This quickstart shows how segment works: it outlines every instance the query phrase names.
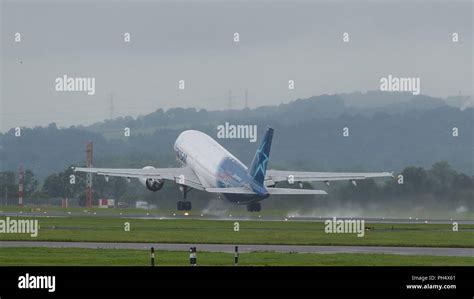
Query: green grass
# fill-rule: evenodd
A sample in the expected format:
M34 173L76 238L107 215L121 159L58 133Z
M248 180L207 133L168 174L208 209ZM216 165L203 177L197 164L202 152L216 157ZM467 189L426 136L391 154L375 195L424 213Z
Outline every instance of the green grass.
M427 256L412 256L381 254L328 254L294 253L256 252L240 254L239 264L243 266L414 266L418 265L441 266L474 266L474 257L449 257ZM0 266L51 266L55 265L62 266L150 266L149 252L145 250L103 249L50 248L0 248ZM189 266L189 253L184 251L156 251L155 256L155 262L157 266ZM234 254L228 253L197 252L198 265L213 266L232 266Z
M94 213L105 216L109 215L130 214L134 214L145 215L148 213L157 214L161 214L165 213L171 215L171 211L166 211L155 209L148 210L144 209L136 208L102 208L94 207L90 208L80 207L71 207L66 209L59 206L24 206L22 207L11 205L7 206L0 206L0 213L5 212L11 212L16 213L20 212L27 213L44 213L54 215L62 215L67 216L69 211L75 215L78 214L84 216L92 215Z
M238 232L234 231L234 221L177 219L168 220L150 219L133 219L102 217L38 217L40 228L38 236L34 239L27 234L0 234L0 240L86 241L107 242L138 242L171 243L259 244L321 245L359 245L382 246L421 246L444 247L474 247L474 225L459 225L459 232L452 232L452 224L376 224L366 223L365 237L358 237L354 234L328 234L324 232L324 223L318 222L284 221L238 221L241 227ZM124 222L130 222L130 232L124 231Z

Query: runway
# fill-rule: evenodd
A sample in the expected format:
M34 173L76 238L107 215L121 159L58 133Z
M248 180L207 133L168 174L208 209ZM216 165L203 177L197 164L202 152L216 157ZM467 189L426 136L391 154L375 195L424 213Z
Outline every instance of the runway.
M243 253L250 252L269 251L285 253L312 253L327 254L348 253L381 254L414 255L443 256L474 257L474 248L453 248L431 247L398 247L376 246L312 246L290 245L268 245L250 244L244 245L234 244L183 244L161 243L133 243L101 242L60 242L38 241L0 241L0 248L5 247L36 247L59 248L118 249L127 249L150 250L151 246L156 250L179 251L188 251L190 247L197 247L197 251L234 253L235 245L239 245L239 252Z
M334 216L290 216L286 217L266 216L260 217L256 215L244 217L234 216L227 216L207 214L198 214L186 216L178 214L172 215L165 214L161 215L147 213L143 214L126 213L122 214L111 214L75 212L69 213L53 211L49 212L0 212L0 217L66 217L93 217L116 218L141 219L187 219L210 220L248 221L291 221L314 222L323 222L328 219L332 219ZM336 217L341 220L348 219L364 219L367 223L384 224L451 224L454 222L464 225L474 225L474 220L470 219L436 219L409 217L410 218L370 217Z

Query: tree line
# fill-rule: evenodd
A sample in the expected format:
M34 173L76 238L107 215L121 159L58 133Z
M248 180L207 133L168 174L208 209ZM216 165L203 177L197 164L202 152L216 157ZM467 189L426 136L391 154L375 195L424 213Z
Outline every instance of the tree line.
M328 189L328 200L318 201L318 205L335 207L339 205L355 204L361 207L367 207L374 204L387 207L404 205L408 207L425 206L443 209L451 209L461 206L474 211L474 177L455 171L445 160L434 164L428 170L422 167L412 166L405 167L399 174L395 174L393 179L376 180L372 179L358 181L356 186L348 182L335 182L328 187L319 183L309 184L305 182L305 188L317 188ZM24 179L24 204L38 205L43 204L60 204L61 199L67 198L77 205L85 207L85 197L86 179L84 173L73 173L72 168L68 167L63 171L51 174L44 179L41 184L32 171L27 168ZM132 205L137 200L146 200L162 208L171 208L175 206L176 201L181 195L175 183L167 181L163 189L155 193L148 190L134 179L130 184L125 178L110 177L108 183L103 176L93 175L93 196L95 205L99 198L112 198ZM0 190L4 196L4 203L17 204L18 186L18 174L11 171L2 171L0 175ZM281 197L265 201L269 207L278 208L289 208L292 204L303 205L314 204L307 195L291 201ZM202 206L217 196L197 191L190 194L191 201L196 202L197 207Z

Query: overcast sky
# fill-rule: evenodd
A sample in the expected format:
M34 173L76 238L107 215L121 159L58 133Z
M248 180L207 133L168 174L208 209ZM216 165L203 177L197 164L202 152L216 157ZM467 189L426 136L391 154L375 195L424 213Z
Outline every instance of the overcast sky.
M458 93L471 94L473 82L472 67L473 54L472 1L409 2L401 1L367 2L341 1L336 3L301 1L220 1L167 2L93 1L82 3L74 1L51 2L39 1L23 2L1 0L1 8L1 132L16 126L46 125L53 121L62 126L92 123L110 117L110 94L114 93L114 116L146 114L159 108L184 107L223 109L228 107L228 92L232 91L232 108L244 107L244 93L248 90L249 107L281 103L314 95L379 89L380 79L390 74L401 77L421 77L421 93L441 97ZM65 74L74 77L96 77L96 95L89 96L84 92L55 92L55 79ZM125 43L122 36L126 32L131 32L131 43ZM459 33L459 43L453 43L450 38L453 32ZM349 32L350 43L342 43L343 32ZM295 90L288 91L288 80L295 80ZM15 32L21 33L21 43L14 43ZM177 82L185 79L185 90L179 90ZM233 42L235 31L240 34L240 43Z

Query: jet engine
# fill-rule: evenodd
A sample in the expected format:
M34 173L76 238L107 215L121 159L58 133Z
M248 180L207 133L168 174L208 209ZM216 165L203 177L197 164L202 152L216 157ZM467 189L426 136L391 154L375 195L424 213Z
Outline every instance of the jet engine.
M141 184L145 186L148 190L155 192L159 190L163 187L164 183L164 180L155 179L151 178L140 178L139 180ZM155 169L155 167L151 166L145 166L147 167L143 167L143 169Z

